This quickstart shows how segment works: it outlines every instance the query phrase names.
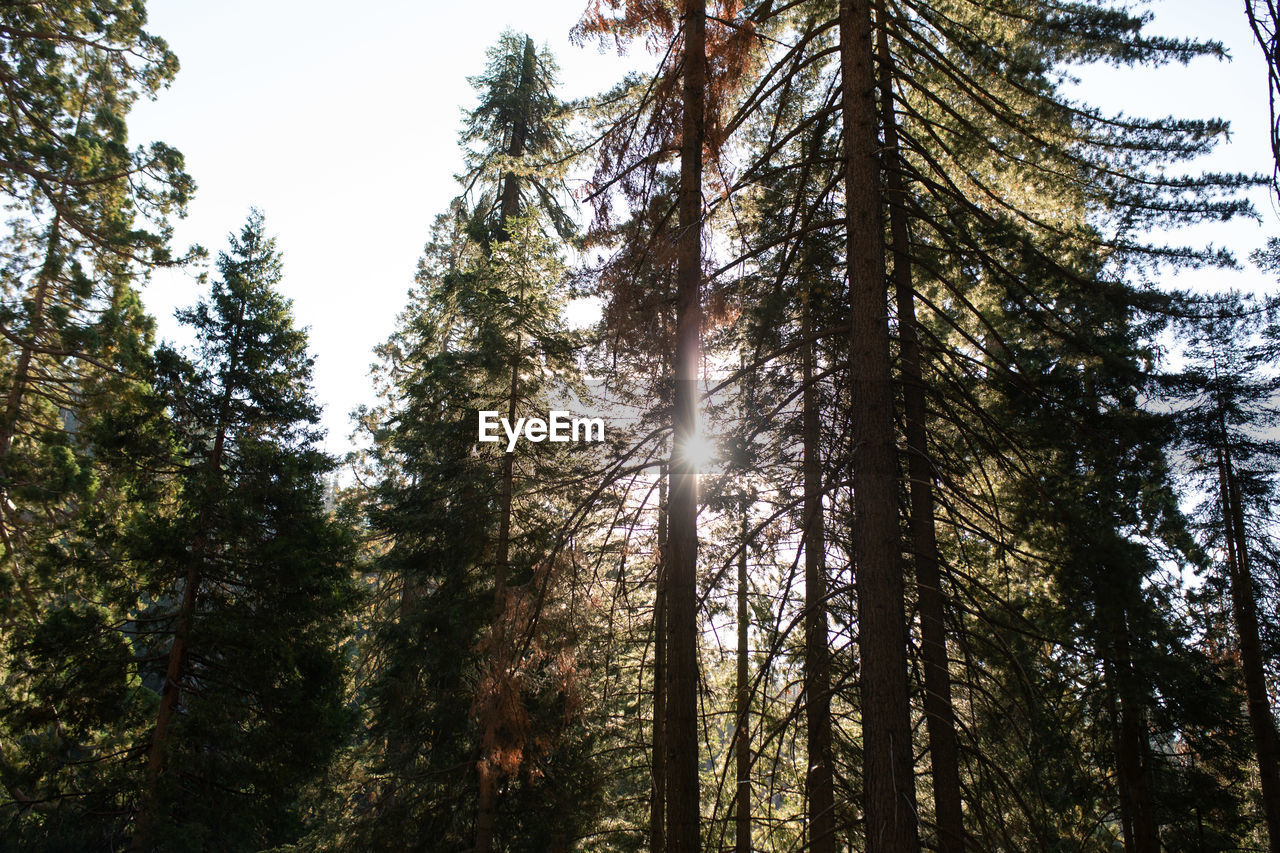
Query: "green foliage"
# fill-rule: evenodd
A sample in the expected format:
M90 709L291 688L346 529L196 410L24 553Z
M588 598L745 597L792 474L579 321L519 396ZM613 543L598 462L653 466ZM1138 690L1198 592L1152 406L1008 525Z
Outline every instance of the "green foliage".
M343 703L345 617L356 599L350 576L353 539L326 511L323 478L334 464L317 449L319 411L311 397L306 334L294 327L290 303L277 290L282 262L255 211L222 255L208 297L178 316L194 330L198 346L190 356L163 347L157 354L157 391L166 402L177 451L176 492L170 513L139 520L132 534L144 582L160 592L140 615L145 624L138 639L145 650L163 651L172 631L186 643L179 665L180 712L161 744L165 766L143 808L150 843L162 850L251 850L295 840L304 829L298 802L301 789L327 767L330 755L346 738L352 718ZM176 653L172 648L142 674L159 691L165 666ZM197 585L191 613L175 607Z
M0 625L0 780L3 786L1 849L114 849L125 843L129 811L140 781L132 766L155 696L139 683L131 629L136 577L119 544L130 519L158 508L136 499L165 493L136 475L165 443L149 393L148 358L154 332L137 294L152 265L171 262L168 216L180 215L193 186L178 152L160 143L131 150L125 121L137 98L152 96L173 77L177 63L162 41L147 33L142 3L101 1L4 6L0 11L0 116L0 191L7 213L0 244ZM136 433L114 431L124 421L139 427Z
M483 73L467 79L479 94L479 104L468 112L460 139L469 171L460 178L465 188L464 198L472 199L472 238L487 246L490 239L500 236L505 219L523 210L539 210L560 237L567 238L573 230L572 220L564 208L565 188L562 181L566 166L566 107L555 94L557 67L548 50L536 50L531 38L507 30L487 52L488 63Z

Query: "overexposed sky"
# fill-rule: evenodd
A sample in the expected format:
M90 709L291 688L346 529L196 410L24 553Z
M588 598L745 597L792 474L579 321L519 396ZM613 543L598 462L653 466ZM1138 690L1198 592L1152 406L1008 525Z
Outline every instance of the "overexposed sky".
M367 0L358 6L326 0L224 0L148 0L149 31L166 39L182 64L176 82L154 102L138 104L129 121L134 143L159 139L180 149L199 187L186 219L177 223L175 249L198 242L214 253L225 246L226 233L239 229L251 205L260 208L285 257L284 292L294 300L296 319L310 329L317 397L324 406L330 453L348 450L349 412L372 399L368 374L373 348L393 331L432 221L459 191L453 177L462 167L457 142L462 110L475 102L466 78L483 70L486 50L507 27L550 47L561 68L561 96L572 99L607 89L645 55L627 58L569 45L568 34L586 5L585 0L494 0L478 3L443 0ZM1104 107L1135 115L1224 116L1233 123L1233 141L1205 163L1215 171L1270 171L1265 70L1248 33L1242 0L1155 0L1153 33L1221 39L1236 58L1231 64L1208 61L1151 71L1090 70L1082 75L1081 96ZM144 291L144 301L159 321L162 338L182 340L172 310L194 302L200 292L191 274L162 273ZM1264 225L1210 226L1190 236L1234 248L1242 258L1280 230L1280 220L1264 192L1257 195ZM1178 283L1252 285L1257 276L1212 273Z
M358 6L326 0L221 0L215 4L181 0L148 0L149 31L166 39L182 65L174 84L154 102L138 104L130 118L130 134L135 143L158 138L182 151L198 188L186 219L177 223L175 249L198 242L213 253L225 247L227 233L240 227L251 205L260 208L285 257L284 292L293 299L297 321L310 329L317 397L323 404L330 452L347 451L350 411L371 398L368 371L374 347L388 336L402 307L432 221L459 191L453 176L462 169L457 140L462 108L474 105L474 92L464 78L484 70L486 50L506 27L527 33L554 52L561 67L563 98L591 95L620 78L631 61L593 47L571 48L567 35L582 11L578 2L467 2L368 0ZM193 302L200 292L191 274L160 273L142 295L164 338L182 340L173 309Z

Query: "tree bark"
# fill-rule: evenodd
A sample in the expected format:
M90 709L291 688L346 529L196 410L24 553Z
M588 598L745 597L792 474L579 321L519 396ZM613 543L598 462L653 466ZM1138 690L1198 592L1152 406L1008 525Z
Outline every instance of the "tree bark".
M700 354L702 251L702 160L706 74L705 37L705 0L684 0L683 108L678 211L676 348L673 367L675 376L673 419L674 442L671 463L669 531L670 543L667 727L668 749L674 760L667 770L667 848L670 853L696 853L700 848L697 717L697 602L696 598L697 536L697 470L684 451L698 430L698 377Z
M504 175L501 201L498 240L503 241L510 239L507 229L508 221L520 214L520 177L513 172L509 172ZM528 119L523 109L517 109L513 118L511 139L509 144L508 153L512 158L518 158L524 155L528 131ZM520 86L521 104L527 103L526 93L529 87L533 85L533 78L535 73L536 53L532 38L527 36L522 61Z
M938 853L964 853L964 838L957 738L946 639L945 614L936 537L932 463L927 444L928 430L922 360L914 302L902 158L894 108L892 57L889 46L887 16L883 0L877 0L879 70L886 181L899 335L900 369L907 446L910 506L909 523L913 551L921 626L925 694L924 706L931 762Z
M807 738L806 800L809 823L809 850L813 853L835 853L834 791L830 704L831 699L825 546L819 400L815 380L815 345L811 340L802 351L803 506L803 546L805 557L805 683ZM812 323L806 291L802 296L802 328L806 339L812 335Z
M31 302L30 327L27 337L30 344L22 347L15 365L10 387L5 399L3 421L0 425L0 478L7 479L9 457L22 411L34 356L34 350L44 332L45 310L50 288L61 264L61 217L56 211L50 225L44 260L37 278ZM34 590L20 564L21 540L19 529L21 513L12 509L7 486L0 482L0 543L23 602L34 615L40 609Z
M650 806L650 853L665 853L666 770L668 761L665 733L666 700L667 612L667 566L668 562L667 509L667 474L665 464L659 474L658 564L654 608L654 644L652 758L652 796Z
M883 241L871 11L869 0L841 0L839 22L845 155L846 228L851 330L848 371L851 390L852 475L855 519L850 535L856 575L860 649L866 845L867 853L915 853L919 850L909 709L903 579L899 554L893 405Z
M61 214L55 213L50 225L44 262L38 275L31 302L30 327L28 338L31 345L22 347L14 369L12 382L5 400L3 428L0 432L0 465L5 462L11 449L29 380L34 350L44 332L45 309L49 296L49 290L60 264L59 257L61 242Z
M741 548L738 561L737 590L736 729L735 733L736 789L735 853L751 853L751 792L750 769L751 765L749 715L750 711L748 577L747 565L748 525L748 502L744 499L741 504Z

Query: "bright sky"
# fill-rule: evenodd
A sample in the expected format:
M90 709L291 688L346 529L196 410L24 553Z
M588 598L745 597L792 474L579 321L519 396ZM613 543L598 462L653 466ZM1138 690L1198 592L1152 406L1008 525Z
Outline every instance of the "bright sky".
M431 223L459 190L452 176L462 169L457 143L462 108L475 102L465 78L483 70L486 50L507 27L549 46L561 67L562 97L581 97L610 87L635 60L570 45L567 38L586 0L490 0L481 4L438 0L365 0L357 14L350 3L331 0L224 0L216 3L148 0L149 30L167 40L183 66L174 85L155 102L138 105L130 120L134 142L159 139L180 149L199 187L187 218L177 224L175 248L198 242L216 254L253 206L260 208L285 257L284 292L294 300L297 321L310 328L317 398L324 406L330 453L349 450L350 411L372 399L368 374L373 347L388 337L400 312ZM1241 0L1156 0L1154 32L1222 40L1236 60L1229 64L1204 61L1154 72L1089 72L1081 86L1082 97L1102 106L1140 115L1223 116L1232 120L1234 140L1204 164L1217 171L1269 171L1265 70L1248 31ZM165 338L182 340L172 310L194 302L200 291L191 275L163 274L143 295ZM1197 233L1246 257L1280 222L1265 193L1258 194L1264 225L1215 226ZM1253 286L1258 277L1212 274L1194 281Z

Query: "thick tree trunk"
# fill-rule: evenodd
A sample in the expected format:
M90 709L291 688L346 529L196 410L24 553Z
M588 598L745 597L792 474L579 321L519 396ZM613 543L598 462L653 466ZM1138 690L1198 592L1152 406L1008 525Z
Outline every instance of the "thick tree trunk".
M665 733L667 675L666 668L667 646L667 572L668 558L666 465L659 474L658 564L654 608L654 644L652 758L652 796L650 806L650 853L665 853L666 770L668 762Z
M834 793L831 720L830 656L827 613L827 584L825 560L825 541L819 404L815 375L815 345L811 340L802 351L802 375L804 386L802 393L803 477L803 546L805 557L805 680L807 743L806 801L809 824L809 852L814 853L835 853ZM807 292L803 296L803 334L808 338L813 332Z
M198 599L201 575L197 562L193 560L185 578L183 596L176 621L175 634L168 657L165 676L149 751L146 770L149 789L136 821L132 849L136 853L153 848L156 789L165 767L169 734L181 692L180 682L186 663L186 644L189 636Z
M1277 745L1277 731L1268 693L1260 637L1260 627L1254 590L1240 492L1224 437L1224 444L1219 459L1224 525L1234 558L1229 566L1231 596L1248 710L1261 782L1264 816L1268 831L1270 853L1280 853L1280 757Z
M851 535L857 590L860 647L866 838L866 853L915 853L919 850L909 707L903 579L898 544L898 519L895 489L897 476L883 246L871 13L870 0L841 0L839 21L845 155L846 224L851 330L848 372L851 389L852 473L855 518Z
M928 431L922 361L914 302L902 159L894 105L892 63L884 2L878 0L878 51L886 182L899 334L900 368L908 458L910 509L909 524L915 563L918 603L920 611L925 690L924 707L930 751L938 853L964 853L963 819L956 726L952 697L936 534L932 465L927 446Z
M1117 758L1117 771L1116 776L1119 811L1123 848L1126 853L1134 853L1135 848L1132 794L1127 782L1127 777L1120 765L1120 757L1122 753L1121 706L1118 687L1117 669L1114 661L1110 661L1103 665L1108 680L1111 722L1114 751Z
M736 765L735 853L751 853L751 790L750 769L751 765L749 716L750 710L749 655L748 562L747 558L748 536L748 503L744 497L740 505L741 521L741 537L737 579L736 725L734 746Z
M697 602L696 598L697 536L697 470L684 451L698 427L698 376L700 353L702 250L701 242L702 196L701 192L706 72L705 41L705 0L684 0L683 106L677 256L677 308L673 424L674 440L671 467L669 530L670 544L667 726L668 750L674 760L667 770L667 849L672 853L696 853L700 848L697 717Z

